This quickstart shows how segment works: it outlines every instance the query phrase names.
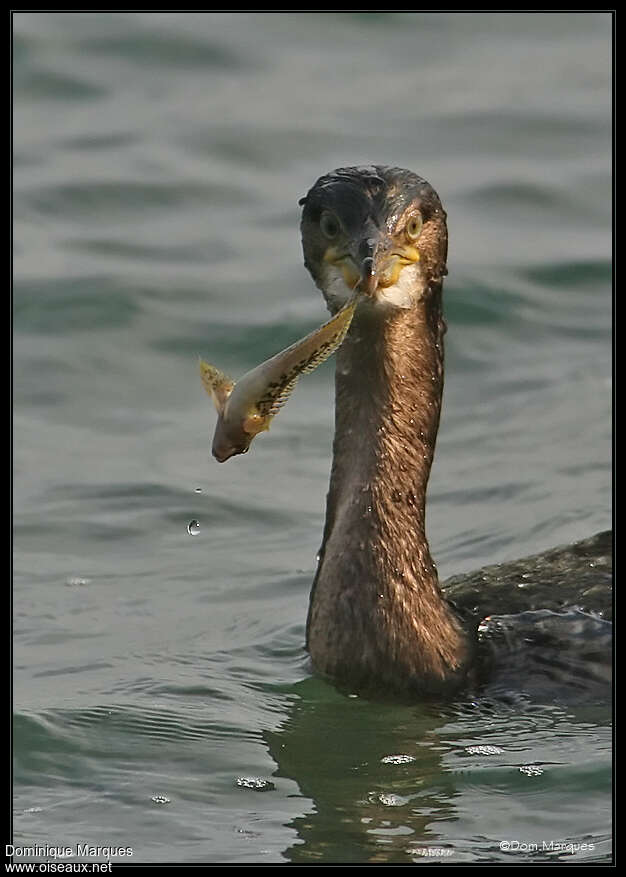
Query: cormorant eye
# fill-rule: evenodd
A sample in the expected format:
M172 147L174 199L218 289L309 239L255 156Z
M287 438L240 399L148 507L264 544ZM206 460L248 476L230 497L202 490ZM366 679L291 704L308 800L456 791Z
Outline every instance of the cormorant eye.
M415 241L419 236L421 232L423 224L423 220L421 214L418 212L411 216L407 223L405 228L407 236L411 241Z
M336 238L340 230L339 222L332 212L326 211L322 213L320 220L320 227L323 234L330 240Z

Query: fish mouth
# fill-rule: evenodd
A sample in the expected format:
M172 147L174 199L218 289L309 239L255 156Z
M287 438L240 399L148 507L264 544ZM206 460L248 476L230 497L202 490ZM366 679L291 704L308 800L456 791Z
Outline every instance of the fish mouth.
M250 449L249 445L244 447L236 447L232 446L224 447L217 447L214 445L212 449L212 454L218 463L224 463L234 456L247 453Z
M224 450L220 450L213 448L212 453L217 462L221 463L225 462L238 452L234 449Z
M243 433L235 439L229 436L227 431L223 427L223 423L218 421L212 445L212 456L220 463L224 463L232 457L240 454L244 454L249 451L252 440L254 436Z

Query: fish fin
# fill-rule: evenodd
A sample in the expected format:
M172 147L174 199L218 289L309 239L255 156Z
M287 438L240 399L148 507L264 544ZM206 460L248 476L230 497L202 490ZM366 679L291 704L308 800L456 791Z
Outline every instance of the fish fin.
M342 343L350 326L358 300L359 294L354 294L342 309L317 330L284 352L284 371L277 380L272 381L265 390L263 395L254 405L261 416L273 418L287 401L292 393L300 376L312 372L332 355Z
M249 435L255 436L261 432L269 430L269 425L271 417L267 416L263 416L259 413L253 412L243 419L242 426L243 431Z
M290 381L279 388L273 396L269 409L266 416L270 419L274 417L277 414L287 401L292 393L297 383L299 375L295 375ZM260 403L257 403L257 408L262 411Z
M325 338L306 365L301 369L300 374L307 374L313 371L330 357L341 345L350 327L358 299L358 295L354 295L349 301L335 316L320 328L320 336Z
M235 382L223 372L200 358L199 361L199 369L203 385L207 393L212 399L219 415L223 413L225 405L235 386Z

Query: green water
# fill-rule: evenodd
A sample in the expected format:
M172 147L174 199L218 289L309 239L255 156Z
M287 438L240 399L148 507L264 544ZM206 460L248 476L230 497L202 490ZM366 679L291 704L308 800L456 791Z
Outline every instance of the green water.
M432 182L448 211L450 235L444 411L429 495L428 533L442 577L575 541L610 526L611 358L611 20L609 14L373 14L19 13L14 16L14 151L14 835L16 844L131 846L133 862L237 863L610 861L611 855L611 712L598 705L460 698L448 704L380 705L340 694L311 674L303 647L308 594L321 538L332 438L332 360L307 379L251 453L220 466L209 457L215 418L196 373L199 354L237 376L323 321L326 312L301 262L297 202L319 175L340 165L376 162L409 167Z

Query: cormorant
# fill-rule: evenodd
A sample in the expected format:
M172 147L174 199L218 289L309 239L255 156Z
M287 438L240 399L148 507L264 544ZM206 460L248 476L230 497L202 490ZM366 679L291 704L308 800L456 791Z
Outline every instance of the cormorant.
M446 214L433 187L409 170L379 165L341 168L319 178L303 199L301 227L305 264L334 314L358 288L362 292L351 325L336 359L336 417L332 467L323 540L309 606L306 645L317 672L355 690L372 688L425 694L451 691L474 678L480 655L479 640L496 616L519 617L524 640L554 641L555 623L562 619L569 631L599 624L604 633L611 605L611 533L512 564L486 568L469 577L455 577L442 590L425 535L425 499L439 423L444 373L444 321L441 304L448 245Z

